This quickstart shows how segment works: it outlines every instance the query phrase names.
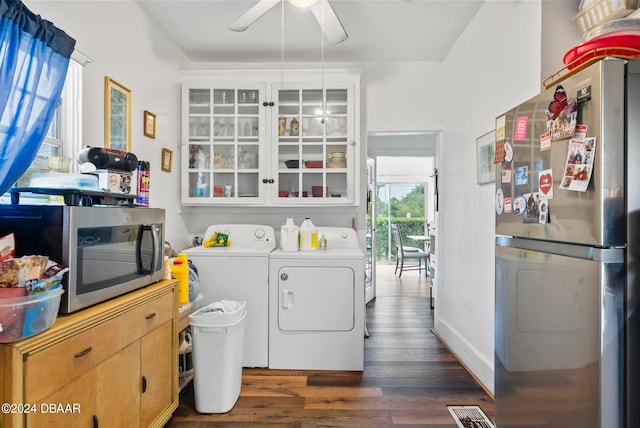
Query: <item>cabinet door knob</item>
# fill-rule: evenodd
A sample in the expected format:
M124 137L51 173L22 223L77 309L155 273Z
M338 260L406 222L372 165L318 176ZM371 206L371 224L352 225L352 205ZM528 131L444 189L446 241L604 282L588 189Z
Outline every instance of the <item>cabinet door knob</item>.
M89 347L74 355L76 356L73 357L78 358L82 357L88 354L92 351L92 347Z
M147 388L147 381L145 376L142 376L142 393L145 393Z
M92 423L93 428L97 428L99 427L99 423L97 415L93 415L92 418Z
M269 106L273 107L275 104L272 100L270 103L269 101Z
M265 107L269 106L269 103L265 101L261 104Z

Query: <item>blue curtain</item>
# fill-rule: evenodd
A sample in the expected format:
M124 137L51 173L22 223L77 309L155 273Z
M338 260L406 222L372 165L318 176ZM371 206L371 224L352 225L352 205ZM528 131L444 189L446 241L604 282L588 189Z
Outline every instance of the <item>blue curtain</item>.
M18 0L0 0L0 190L0 194L4 193L26 170L34 159L50 125L62 91L70 57L75 45L75 40L49 22L31 12Z

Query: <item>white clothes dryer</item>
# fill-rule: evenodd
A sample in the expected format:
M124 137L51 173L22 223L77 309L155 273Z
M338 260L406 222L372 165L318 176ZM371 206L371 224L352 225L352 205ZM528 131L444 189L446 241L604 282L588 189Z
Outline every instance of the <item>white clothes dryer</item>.
M319 236L325 235L327 246L326 250L311 251L283 252L279 248L270 254L269 305L269 369L328 370L349 370L362 371L364 364L364 326L365 322L364 299L364 254L359 247L355 231L348 228L329 228L317 227Z
M268 367L268 284L269 254L274 250L276 243L274 230L271 226L246 224L209 225L204 236L206 241L215 232L225 232L229 234L230 245L226 247L208 247L200 246L183 250L198 269L200 292L204 296L200 306L204 306L219 300L245 301L247 314L245 320L245 330L243 360L243 367Z

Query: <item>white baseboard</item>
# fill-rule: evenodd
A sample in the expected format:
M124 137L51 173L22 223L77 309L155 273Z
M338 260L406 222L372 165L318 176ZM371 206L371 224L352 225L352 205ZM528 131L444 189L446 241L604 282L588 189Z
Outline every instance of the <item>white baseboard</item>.
M493 397L494 395L494 360L488 360L479 354L476 349L471 346L459 332L454 329L448 324L440 319L435 319L434 333L475 378L481 385L485 391Z

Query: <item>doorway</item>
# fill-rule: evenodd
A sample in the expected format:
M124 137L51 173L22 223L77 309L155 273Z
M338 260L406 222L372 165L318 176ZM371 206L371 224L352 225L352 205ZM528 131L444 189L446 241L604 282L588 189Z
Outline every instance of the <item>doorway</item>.
M435 227L437 205L436 198L437 193L435 176L436 164L436 144L440 132L407 132L391 133L369 133L367 139L367 170L368 174L367 205L367 238L368 264L371 274L366 289L366 301L368 302L376 296L376 272L378 268L396 261L390 256L392 247L390 223L400 221L409 225L408 234L428 235L429 227ZM421 202L419 208L414 207L417 198Z

